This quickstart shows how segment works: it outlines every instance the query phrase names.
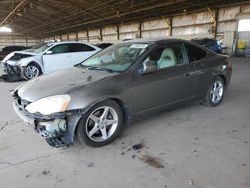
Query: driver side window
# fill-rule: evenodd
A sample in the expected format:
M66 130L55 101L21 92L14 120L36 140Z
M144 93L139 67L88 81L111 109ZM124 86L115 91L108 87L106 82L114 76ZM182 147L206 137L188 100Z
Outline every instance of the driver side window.
M50 49L50 50L52 53L53 54L67 53L70 52L70 49L68 44L62 44L58 45Z
M145 61L151 61L155 62L156 66L157 66L157 70L163 69L169 67L175 66L180 64L184 64L186 62L185 59L185 49L183 45L179 44L174 44L172 45L162 46L152 51L146 59Z

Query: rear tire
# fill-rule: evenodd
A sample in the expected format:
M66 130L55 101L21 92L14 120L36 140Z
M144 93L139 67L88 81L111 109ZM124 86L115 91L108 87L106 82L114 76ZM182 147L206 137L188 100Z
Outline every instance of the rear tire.
M215 107L219 105L222 101L224 96L225 89L224 82L222 78L218 76L218 77L215 78L209 87L205 98L205 104L209 106Z
M84 115L80 120L77 127L76 134L80 142L88 145L94 147L100 147L108 144L115 140L121 132L123 127L123 114L121 109L119 105L115 102L111 100L107 100L99 103L95 105L89 110Z
M25 79L28 80L35 78L36 78L40 75L42 74L41 68L37 65L34 63L30 63L29 65L24 68L23 74Z

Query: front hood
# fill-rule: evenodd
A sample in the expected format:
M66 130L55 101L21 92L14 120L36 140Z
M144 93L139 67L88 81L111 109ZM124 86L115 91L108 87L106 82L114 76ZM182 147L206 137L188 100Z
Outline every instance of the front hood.
M15 51L11 53L6 56L3 60L3 62L6 62L10 60L11 61L17 61L24 58L35 56L38 54L36 53L34 53L22 51Z
M37 53L25 51L14 51L13 53L17 54L21 54L32 55L32 56L37 55Z
M90 70L81 68L73 67L73 68L57 72L42 76L39 77L26 83L17 89L18 90L18 94L21 98L30 102L32 102L45 97L54 95L65 94L69 93L69 92L82 86L86 86L90 84L97 82L102 79L112 76L117 73L111 73L103 71L94 70Z

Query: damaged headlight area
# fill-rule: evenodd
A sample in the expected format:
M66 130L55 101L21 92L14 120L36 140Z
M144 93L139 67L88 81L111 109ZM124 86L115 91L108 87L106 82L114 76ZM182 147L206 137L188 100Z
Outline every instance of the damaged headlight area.
M8 75L12 76L16 76L14 77L20 78L21 76L22 71L20 67L16 65L10 65L6 63L3 64L4 72L6 72Z
M13 105L15 111L21 118L35 129L35 131L45 138L45 139L49 145L55 147L68 146L73 144L74 132L78 122L81 117L81 112L77 111L68 111L67 108L69 104L71 99L70 95L64 94L66 95L56 95L47 97L31 102L21 98L18 94L18 88L12 93L14 98Z
M45 115L49 115L54 113L63 112L66 110L70 102L70 96L68 95L54 95L56 96L52 96L40 99L36 101L31 103L32 104L27 105L25 109L30 113L39 113Z
M46 138L50 137L50 138L62 135L67 129L67 125L66 120L62 119L54 119L56 120L45 122L38 122L35 130L42 136Z

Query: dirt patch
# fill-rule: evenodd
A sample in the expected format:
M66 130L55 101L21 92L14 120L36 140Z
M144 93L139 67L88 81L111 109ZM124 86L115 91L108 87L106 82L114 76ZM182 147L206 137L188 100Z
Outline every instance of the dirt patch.
M143 148L144 146L144 144L142 143L138 143L140 144L136 144L132 145L132 149L135 150L139 150Z
M142 155L144 156L140 157L140 161L141 160L146 163L150 166L156 168L163 168L165 167L162 163L160 159L160 158L147 155Z
M46 175L50 174L50 171L48 170L43 170L42 173L42 175Z
M91 161L88 165L88 168L91 168L95 166L96 165L92 162Z
M127 150L126 151L122 151L121 154L122 155L124 155L129 152L135 151L136 153L140 153L141 149L145 147L145 145L142 140L140 143L132 145L132 146L127 149L125 148L127 148L128 147L124 146L123 145L122 150L126 150L125 149ZM135 154L133 154L132 157L133 160L135 158ZM126 144L124 142L121 144Z

